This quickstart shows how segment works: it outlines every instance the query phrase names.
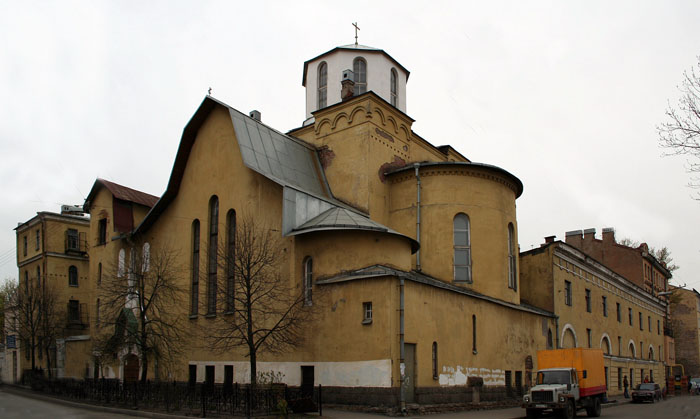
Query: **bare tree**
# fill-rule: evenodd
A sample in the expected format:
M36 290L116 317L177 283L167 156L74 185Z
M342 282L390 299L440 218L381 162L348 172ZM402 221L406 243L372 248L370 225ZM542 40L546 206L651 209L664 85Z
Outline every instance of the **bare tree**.
M54 289L39 278L30 278L26 275L22 284L16 284L12 282L6 282L3 292L7 296L6 305L14 320L9 322L8 333L13 333L19 338L25 351L30 351L31 367L33 371L36 367L37 352L45 349L50 368L50 353L49 349L56 337L59 329L59 319L57 311L57 303Z
M40 315L38 328L40 336L39 343L39 350L44 351L46 358L46 364L49 377L52 377L52 350L55 346L55 342L58 337L62 329L62 322L65 318L65 313L59 309L57 297L57 293L53 285L49 284L44 281L41 286L39 304Z
M700 173L700 55L698 61L698 72L693 68L683 73L683 79L678 88L682 94L675 108L670 105L666 111L667 121L657 127L661 147L669 149L668 155L686 155L692 158L688 163L688 170L692 173ZM694 188L700 188L700 178L691 178L690 186Z
M6 342L6 329L5 318L6 320L5 312L10 309L9 301L14 298L13 295L16 289L16 281L12 278L5 278L4 282L0 286L0 342Z
M114 334L104 335L98 341L97 350L103 355L107 353L116 353L133 345L138 349L141 361L141 383L147 381L149 360L153 360L161 364L167 364L175 360L185 346L186 340L183 323L175 308L180 307L185 303L185 291L181 288L183 271L179 259L179 253L166 245L152 250L147 243L132 242L127 269L125 260L120 260L110 274L104 277L99 290L101 304L100 325L114 328Z
M247 216L234 227L235 237L229 232L224 249L219 250L220 265L225 273L226 281L216 294L223 300L218 306L218 318L210 332L208 340L214 349L222 352L241 347L245 348L250 364L250 380L252 387L257 384L257 356L262 353L282 353L303 343L304 328L313 318L314 310L312 306L305 304L305 298L301 288L291 284L289 278L282 277L280 269L284 260L282 243L279 231L271 229Z

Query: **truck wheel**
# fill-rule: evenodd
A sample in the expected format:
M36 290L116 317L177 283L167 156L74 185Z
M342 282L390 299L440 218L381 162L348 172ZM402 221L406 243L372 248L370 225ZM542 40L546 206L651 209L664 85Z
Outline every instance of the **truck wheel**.
M540 417L540 415L541 411L538 409L528 409L530 408L526 409L526 418L529 419L536 419Z
M560 417L564 419L573 419L575 416L575 410L574 405L575 401L571 400L571 401L567 403L566 407L562 409L560 409L559 414Z
M587 413L588 417L599 417L601 414L601 404L600 399L599 397L595 397L592 402L592 405L587 407Z

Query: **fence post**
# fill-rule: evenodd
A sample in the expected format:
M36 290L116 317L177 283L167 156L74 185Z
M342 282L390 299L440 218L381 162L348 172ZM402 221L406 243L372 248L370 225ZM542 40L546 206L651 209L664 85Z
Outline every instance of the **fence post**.
M206 417L206 404L205 395L206 389L204 384L202 384L201 388L201 392L202 410L202 417Z
M319 384L319 394L318 398L319 408L319 416L322 416L322 386L323 385Z

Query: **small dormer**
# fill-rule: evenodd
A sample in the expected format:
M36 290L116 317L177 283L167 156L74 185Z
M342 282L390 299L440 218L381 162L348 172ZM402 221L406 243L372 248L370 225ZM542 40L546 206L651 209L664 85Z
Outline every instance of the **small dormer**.
M342 85L343 77L352 76L354 82L353 95L357 96L370 90L406 114L406 85L410 72L383 50L367 46L354 44L337 47L305 62L302 85L306 88L306 119L311 118L313 112L342 101Z

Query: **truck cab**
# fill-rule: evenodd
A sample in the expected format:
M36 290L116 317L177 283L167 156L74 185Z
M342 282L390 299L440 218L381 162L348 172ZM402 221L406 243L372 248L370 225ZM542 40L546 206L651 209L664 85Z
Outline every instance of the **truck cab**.
M578 381L578 375L576 369L572 368L549 368L537 372L536 385L530 389L529 394L525 395L523 399L523 407L527 408L528 417L536 417L543 411L547 410L558 411L566 416L566 411L572 403L580 399L580 391Z

